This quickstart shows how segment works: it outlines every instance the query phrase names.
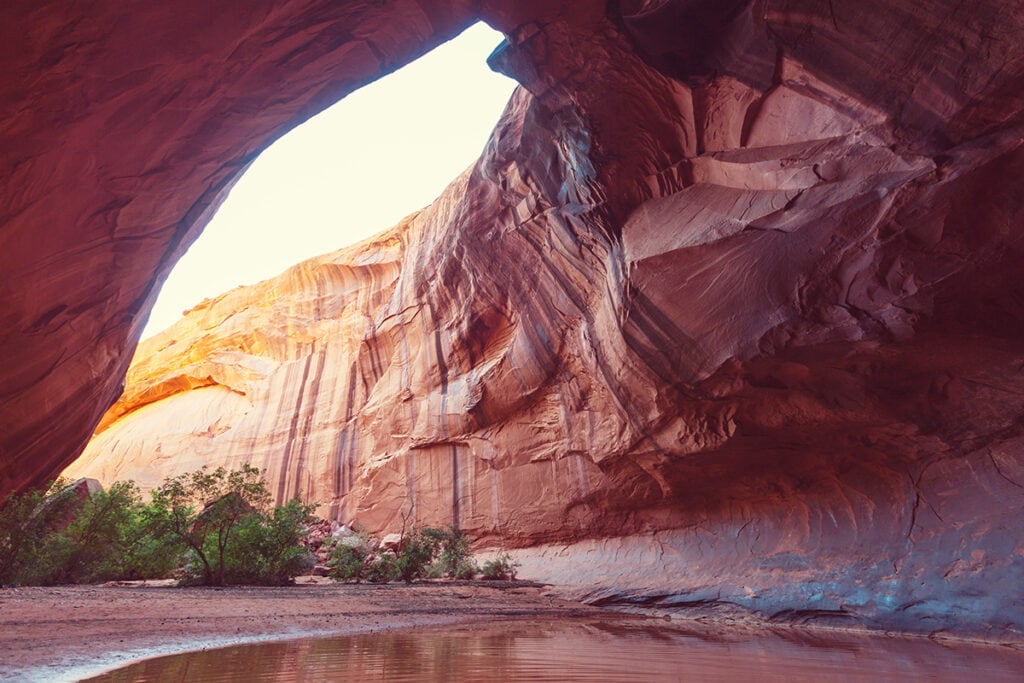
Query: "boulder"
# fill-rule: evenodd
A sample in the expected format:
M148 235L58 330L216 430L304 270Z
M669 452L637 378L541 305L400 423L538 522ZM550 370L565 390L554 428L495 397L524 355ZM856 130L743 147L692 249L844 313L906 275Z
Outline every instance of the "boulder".
M403 536L398 533L389 533L382 538L379 547L379 549L383 551L388 551L397 552L402 544Z

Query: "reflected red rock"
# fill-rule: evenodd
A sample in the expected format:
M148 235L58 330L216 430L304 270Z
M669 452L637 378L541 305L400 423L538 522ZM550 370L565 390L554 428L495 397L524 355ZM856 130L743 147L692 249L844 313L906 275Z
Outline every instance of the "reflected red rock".
M481 159L432 206L370 243L300 264L276 279L216 298L140 348L125 391L73 472L106 479L129 476L147 483L202 463L266 467L279 500L298 494L320 501L330 516L396 531L405 516L422 524L457 523L486 546L513 545L534 576L586 590L594 600L628 599L678 606L734 605L772 618L1019 638L1024 609L1015 597L1024 575L1020 520L1024 500L1021 200L1024 64L1015 39L1024 28L1020 9L1001 3L806 3L621 3L625 16L603 17L593 3L487 4L481 11L510 36L492 63L522 82ZM696 52L687 36L706 38Z
M909 639L809 633L796 630L751 632L738 629L725 633L695 625L605 620L540 620L479 623L467 626L245 645L161 657L136 663L88 681L132 681L184 675L214 682L272 675L275 681L289 682L313 679L360 680L379 678L402 683L426 680L487 680L497 676L516 683L551 680L553 671L569 680L625 683L640 680L653 683L686 680L725 683L738 680L789 681L901 680L958 682L976 676L988 681L1017 681L1023 655L1010 649Z

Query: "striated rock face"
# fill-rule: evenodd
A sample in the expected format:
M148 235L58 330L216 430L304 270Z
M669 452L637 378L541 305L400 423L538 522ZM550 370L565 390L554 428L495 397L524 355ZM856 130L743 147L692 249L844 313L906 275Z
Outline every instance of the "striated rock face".
M794 2L624 2L608 17L603 2L484 4L478 11L510 36L492 63L522 82L483 156L437 203L376 240L301 264L276 279L210 301L140 348L126 389L71 474L148 481L203 463L264 466L280 499L299 494L322 503L326 514L380 531L397 530L406 518L421 524L456 523L487 546L517 547L527 576L575 586L592 599L750 609L770 617L1020 639L1024 553L1020 521L1024 506L1024 255L1020 175L1024 168L1024 13L1008 2Z
M0 494L50 478L80 452L100 417L118 395L131 354L163 278L197 235L246 165L276 137L353 90L419 56L471 23L468 0L337 2L326 0L256 0L219 7L195 0L128 8L118 2L93 3L86 9L71 3L6 2L0 10L0 178L0 345L4 360L0 383Z

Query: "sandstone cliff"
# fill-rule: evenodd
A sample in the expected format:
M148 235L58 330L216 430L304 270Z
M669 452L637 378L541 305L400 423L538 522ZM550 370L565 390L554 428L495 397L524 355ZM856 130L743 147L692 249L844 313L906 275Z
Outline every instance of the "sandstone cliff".
M1013 639L1023 625L1024 389L1022 258L1024 91L1024 15L1005 2L623 2L607 17L604 3L484 3L481 13L510 36L492 63L522 82L480 161L433 206L374 241L299 265L275 280L216 298L140 349L125 392L74 473L154 479L173 467L248 461L269 469L279 498L301 493L323 503L330 514L385 530L408 516L423 524L456 522L486 545L516 547L531 576L577 585L593 599L747 608L778 619L838 621L923 631L951 630Z
M373 3L324 0L258 0L215 7L203 0L186 0L129 7L109 0L88 6L15 0L0 7L0 175L4 180L0 192L0 348L4 353L0 385L0 494L49 479L80 452L104 412L118 396L132 353L162 280L199 233L248 162L278 136L360 86L395 69L459 32L473 21L468 0L387 0Z

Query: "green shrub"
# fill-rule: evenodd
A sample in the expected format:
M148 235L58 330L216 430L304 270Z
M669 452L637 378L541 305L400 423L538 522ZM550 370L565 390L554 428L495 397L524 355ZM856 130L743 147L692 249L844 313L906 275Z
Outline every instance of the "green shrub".
M271 514L255 512L243 518L240 522L234 539L227 544L225 551L225 580L229 583L237 583L271 585L286 585L292 583L295 577L311 568L310 554L302 543L305 532L305 525L316 506L302 504L300 500L294 499L284 505L275 507Z
M125 580L160 579L169 577L186 563L188 550L179 538L169 535L158 535L151 532L145 506L134 510L132 517L127 526L126 534L130 540L122 560L122 574L117 578Z
M438 551L438 542L425 530L421 531L414 530L402 539L396 562L399 576L405 583L410 583L414 580L425 576L428 568L434 560Z
M474 578L480 572L480 568L472 558L468 558L459 562L451 575L454 578L462 580L469 580Z
M31 490L19 494L10 496L0 508L0 585L11 585L20 583L21 575L26 559L37 552L37 545L41 537L42 525L36 515L45 497L45 490Z
M74 583L67 576L66 570L74 550L72 541L64 534L52 530L47 531L30 556L28 561L22 564L15 578L14 583L22 585L55 585L63 583Z
M46 585L91 580L102 563L109 565L116 552L116 545L121 536L118 528L121 506L138 491L130 484L116 483L109 495L95 502L91 498L84 501L60 478L45 489L31 490L9 498L0 509L0 584Z
M365 571L364 576L366 580L372 583L387 583L398 579L401 575L397 558L393 555L389 553L383 553L367 565Z
M470 558L469 547L470 541L468 536L461 532L455 525L451 525L445 529L429 528L423 529L421 533L432 545L433 563L427 573L431 576L438 577L445 576L453 578L471 578L477 571L476 565Z
M130 553L130 547L138 541L133 535L136 530L133 526L141 503L141 495L134 482L116 482L106 491L93 492L81 505L66 528L60 535L67 546L67 555L62 564L61 582L82 583L105 581L123 577L126 572L125 561Z
M396 553L385 552L373 558L364 546L352 547L341 543L336 547L328 564L331 568L330 576L337 580L358 582L364 580L376 583L384 583L400 579L408 583L418 579L448 577L464 579L474 577L480 570L469 555L469 538L452 525L446 529L428 528L412 530L403 536Z
M516 580L516 569L521 565L514 561L508 553L502 553L495 559L485 562L481 570L483 578L487 580Z
M336 546L328 562L330 570L329 576L339 581L353 581L358 584L367 573L369 553L364 545L352 546L341 543Z

